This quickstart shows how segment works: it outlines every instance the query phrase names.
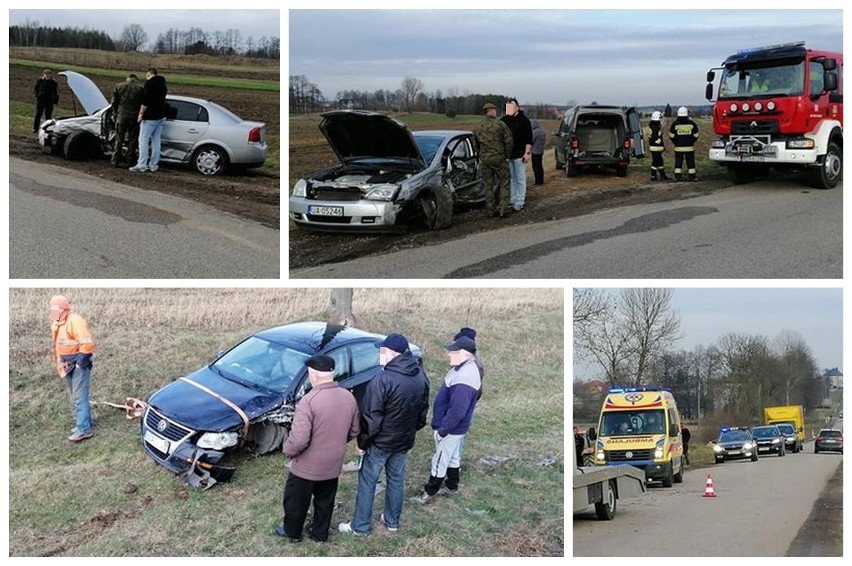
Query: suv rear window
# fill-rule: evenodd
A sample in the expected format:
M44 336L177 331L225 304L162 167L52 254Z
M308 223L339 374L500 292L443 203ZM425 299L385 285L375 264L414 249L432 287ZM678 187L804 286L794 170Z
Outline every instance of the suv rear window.
M841 436L841 431L837 430L821 430L818 436L826 437L837 438Z

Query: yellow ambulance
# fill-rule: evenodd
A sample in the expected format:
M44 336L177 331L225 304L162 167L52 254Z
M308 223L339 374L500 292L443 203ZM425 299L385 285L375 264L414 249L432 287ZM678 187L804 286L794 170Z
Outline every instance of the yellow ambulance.
M604 399L597 431L590 429L589 434L595 441L595 464L608 466L631 465L644 470L647 481L661 481L666 488L683 481L683 449L680 417L674 397L669 390L656 386L611 388Z

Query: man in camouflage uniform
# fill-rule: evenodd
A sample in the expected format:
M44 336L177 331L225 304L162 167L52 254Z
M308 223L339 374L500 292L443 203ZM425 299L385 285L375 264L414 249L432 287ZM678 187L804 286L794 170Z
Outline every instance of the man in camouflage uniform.
M486 204L487 208L491 213L492 217L504 218L508 215L510 192L510 173L508 161L513 145L513 139L511 131L506 124L496 118L497 107L489 102L482 107L487 116L475 127L474 134L479 145L480 157Z
M115 121L116 132L111 162L114 167L119 167L122 160L122 152L125 139L128 152L127 163L136 163L138 148L139 126L137 118L142 101L143 86L138 80L137 75L130 73L124 82L116 84L113 95L112 108Z

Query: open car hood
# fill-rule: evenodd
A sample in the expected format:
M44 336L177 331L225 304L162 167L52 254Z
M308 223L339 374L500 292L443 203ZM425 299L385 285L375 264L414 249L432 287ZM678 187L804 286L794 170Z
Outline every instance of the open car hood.
M323 113L319 128L341 161L346 164L353 160L361 158L388 158L409 160L425 168L425 162L409 130L403 123L380 113L356 110L342 110Z
M91 79L79 73L72 71L63 71L58 74L66 77L68 85L81 104L88 115L93 115L93 114L109 105L109 103L97 86Z

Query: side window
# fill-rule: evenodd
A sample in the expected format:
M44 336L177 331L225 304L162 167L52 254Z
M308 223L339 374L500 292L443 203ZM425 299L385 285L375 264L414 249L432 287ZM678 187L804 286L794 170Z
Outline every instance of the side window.
M174 110L176 113L174 120L184 121L203 122L209 121L208 112L204 107L194 103L185 101L172 100L171 99L167 102Z
M824 69L822 63L817 61L812 61L810 64L810 95L819 95L824 89L824 75L823 77Z
M334 377L334 381L339 381L350 376L349 369L349 358L347 348L342 347L327 354L334 359L335 364Z
M373 343L360 343L349 346L352 365L352 374L356 375L361 372L369 370L379 366L379 349L375 347Z
M679 430L679 422L677 418L677 412L674 408L669 408L667 412L668 412L668 424L670 428L672 425L676 426L676 429ZM665 432L668 434L668 431Z

